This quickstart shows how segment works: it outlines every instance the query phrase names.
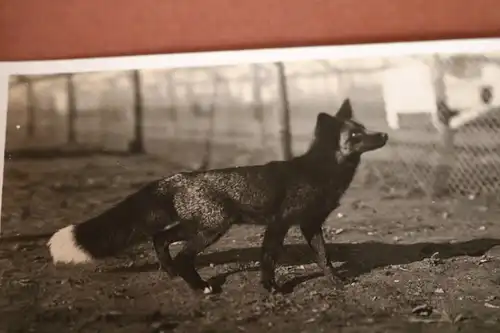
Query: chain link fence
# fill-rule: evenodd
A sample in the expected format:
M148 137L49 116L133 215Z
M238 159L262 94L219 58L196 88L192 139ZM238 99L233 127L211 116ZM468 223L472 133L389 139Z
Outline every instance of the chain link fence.
M333 113L345 97L351 98L356 117L368 127L389 132L390 142L384 149L366 154L355 184L362 186L377 186L386 191L435 193L438 183L449 192L465 195L496 194L500 188L500 158L498 152L500 145L499 116L500 62L494 55L482 56L455 55L340 61L311 61L285 64L287 103L281 99L278 64L259 64L206 68L149 70L140 72L142 97L140 125L146 152L184 163L189 167L209 166L213 167L259 163L282 157L282 132L290 129L293 154L300 154L307 148L318 112ZM127 151L136 133L134 129L138 120L134 104L134 83L129 72L108 72L17 79L11 82L7 132L7 151L28 148L36 148L67 145L69 136L67 84L70 76L75 86L76 116L73 125L77 144L108 150ZM282 114L287 105L290 113L289 128L283 124Z
M455 56L423 57L416 59L424 67L429 67L429 76L425 78L431 82L429 93L433 98L426 98L413 92L403 97L409 100L408 104L415 105L419 97L424 100L435 101L433 105L425 105L429 112L411 112L398 114L398 124L391 129L393 147L395 156L392 165L387 166L386 173L394 176L384 176L385 182L394 188L405 187L411 191L416 190L431 194L439 194L448 192L471 196L482 194L497 194L500 187L499 177L500 173L500 158L497 152L500 142L500 134L498 127L500 98L495 94L500 87L500 72L497 58L484 56L454 55ZM415 90L424 85L405 85L405 79L400 79L398 83L402 88L396 90ZM393 165L400 165L397 169Z

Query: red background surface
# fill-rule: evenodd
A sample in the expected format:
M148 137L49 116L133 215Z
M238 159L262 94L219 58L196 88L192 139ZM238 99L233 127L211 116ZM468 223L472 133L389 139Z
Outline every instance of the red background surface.
M496 0L283 0L65 0L0 0L0 60L22 60L67 58L217 50L378 42L422 40L500 36L500 2Z

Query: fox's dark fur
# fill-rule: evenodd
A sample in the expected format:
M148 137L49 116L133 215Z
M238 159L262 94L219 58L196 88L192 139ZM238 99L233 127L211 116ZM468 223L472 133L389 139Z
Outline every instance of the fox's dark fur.
M153 240L155 250L162 268L172 276L178 275L184 279L192 289L211 291L211 287L200 277L195 268L195 257L227 232L233 224L248 223L266 224L262 247L261 270L261 281L264 287L269 290L277 287L275 280L275 262L289 228L293 225L299 225L306 240L316 255L318 264L329 278L335 280L322 231L322 225L332 211L339 206L339 201L354 177L362 153L384 146L388 138L386 133L367 131L364 126L352 120L352 106L347 98L334 117L325 113L318 114L312 143L306 153L287 161L273 161L263 165L236 167L204 171L183 172L150 183L111 209L87 221L75 226L72 231L75 244L92 258L102 258L113 255L126 247L149 238ZM186 241L182 249L173 260L167 246L178 241Z

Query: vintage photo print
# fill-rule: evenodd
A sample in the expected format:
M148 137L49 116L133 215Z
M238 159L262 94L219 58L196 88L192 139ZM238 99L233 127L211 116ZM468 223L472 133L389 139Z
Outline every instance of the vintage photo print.
M365 332L398 326L401 333L422 320L441 333L443 324L499 326L491 310L500 307L495 297L498 287L491 275L500 269L494 250L500 243L497 202L500 184L500 40L481 53L474 46L442 49L432 42L401 52L356 52L320 57L311 47L309 58L290 51L290 57L261 59L258 52L227 64L171 66L166 55L162 65L121 69L101 67L50 72L13 74L8 76L0 249L0 269L1 326L11 331L138 332L256 332L263 329L278 332L330 331L351 325ZM465 310L475 308L474 317L468 318Z

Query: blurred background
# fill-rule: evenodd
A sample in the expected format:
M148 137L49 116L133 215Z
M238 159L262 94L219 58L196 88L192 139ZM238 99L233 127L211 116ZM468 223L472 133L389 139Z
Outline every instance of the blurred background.
M316 116L320 112L335 113L344 98L350 97L356 117L368 127L389 132L390 141L387 147L365 155L363 164L355 180L355 186L374 187L389 193L420 194L428 196L455 194L473 197L483 194L496 194L500 188L500 112L500 51L496 54L474 55L463 54L311 61L244 65L203 68L167 69L11 77L10 82L6 150L6 163L15 158L47 154L54 156L84 151L102 155L111 154L126 156L147 154L178 165L181 170L261 163L274 159L285 159L304 152L311 139Z

